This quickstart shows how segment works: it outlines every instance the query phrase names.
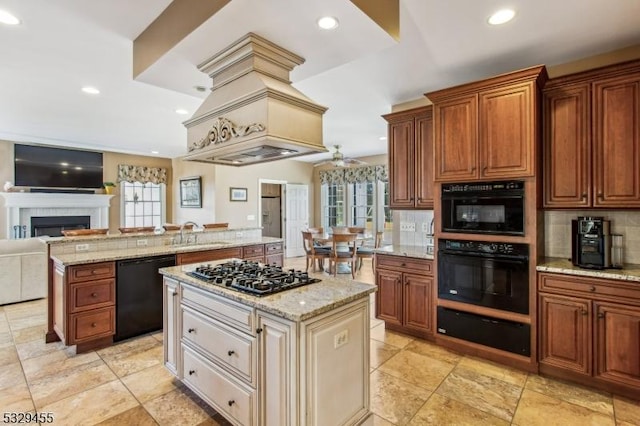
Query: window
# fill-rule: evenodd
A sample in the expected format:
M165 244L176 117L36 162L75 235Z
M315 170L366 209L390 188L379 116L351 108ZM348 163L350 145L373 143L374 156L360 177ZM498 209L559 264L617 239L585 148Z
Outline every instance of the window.
M375 216L375 182L363 182L359 183L348 184L348 190L350 197L350 206L351 212L349 222L351 226L364 227L371 232L375 228L374 224Z
M345 184L324 184L322 188L323 207L322 214L322 225L326 230L333 226L345 226Z
M164 184L144 183L137 182L131 183L123 181L121 184L121 195L122 199L121 220L122 227L135 227L152 226L159 227L165 222L166 212L166 187Z

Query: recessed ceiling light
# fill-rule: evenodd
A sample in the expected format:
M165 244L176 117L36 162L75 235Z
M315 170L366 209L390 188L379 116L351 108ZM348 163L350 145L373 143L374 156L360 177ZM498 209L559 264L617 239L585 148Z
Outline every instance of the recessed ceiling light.
M322 29L329 30L337 28L339 25L337 18L330 16L324 16L326 17L322 17L317 20L317 25Z
M69 164L65 162L61 162L60 165L64 167L70 166L69 165Z
M176 109L175 111L177 114L184 115L188 114L188 111L184 109Z
M153 154L159 154L159 151L154 150L150 152Z
M0 10L0 23L2 23L8 25L16 25L20 24L20 20L12 14L6 11L2 10Z
M98 94L101 92L96 88L88 86L86 86L82 88L82 91L88 94Z
M82 170L83 168L79 166L74 167L75 170Z
M387 139L387 137L386 136L383 136L379 137L379 140L384 141L388 140Z
M498 11L491 15L488 19L488 23L492 25L498 25L503 24L513 19L515 15L515 11L510 9L503 9Z

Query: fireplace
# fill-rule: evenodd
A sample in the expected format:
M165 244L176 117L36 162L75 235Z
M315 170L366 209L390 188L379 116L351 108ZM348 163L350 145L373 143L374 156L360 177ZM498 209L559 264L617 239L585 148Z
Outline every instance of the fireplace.
M57 236L62 236L62 230L85 229L90 229L90 216L48 216L42 217L32 216L31 219L31 237L48 236L54 237Z

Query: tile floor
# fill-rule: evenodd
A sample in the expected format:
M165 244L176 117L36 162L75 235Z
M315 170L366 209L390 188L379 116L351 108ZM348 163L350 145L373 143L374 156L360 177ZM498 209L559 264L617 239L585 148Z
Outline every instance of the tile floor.
M196 396L172 378L162 365L162 333L156 333L129 340L108 348L79 355L58 343L45 344L43 338L46 309L45 300L0 306L0 412L52 412L57 425L224 425L228 424ZM621 426L640 425L640 402L530 374L446 350L425 341L386 331L382 322L371 318L371 408L375 415L375 425L614 425ZM374 282L369 260L356 277L359 281ZM300 268L305 261L300 258L287 262L288 266Z

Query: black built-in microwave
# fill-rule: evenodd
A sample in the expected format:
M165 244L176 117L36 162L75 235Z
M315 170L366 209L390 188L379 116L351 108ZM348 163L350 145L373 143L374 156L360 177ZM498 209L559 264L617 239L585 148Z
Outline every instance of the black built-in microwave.
M443 184L441 192L442 208L442 218L441 223L443 232L477 233L484 234L511 235L524 235L525 230L524 199L524 181L495 181L493 182L478 182Z

